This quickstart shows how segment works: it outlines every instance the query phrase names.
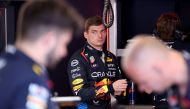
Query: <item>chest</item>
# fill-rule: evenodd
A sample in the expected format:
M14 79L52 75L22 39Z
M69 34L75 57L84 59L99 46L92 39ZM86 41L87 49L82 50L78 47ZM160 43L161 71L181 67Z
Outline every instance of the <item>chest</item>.
M105 78L110 78L108 79L113 80L116 76L117 70L117 66L115 61L113 57L108 55L101 56L101 57L95 54L90 54L87 56L87 60L89 60L85 62L85 68L89 79L94 80L92 81L96 81L101 80Z

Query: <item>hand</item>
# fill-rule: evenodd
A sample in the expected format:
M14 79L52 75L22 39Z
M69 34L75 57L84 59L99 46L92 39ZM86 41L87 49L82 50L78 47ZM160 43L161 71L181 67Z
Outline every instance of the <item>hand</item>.
M121 79L116 81L112 84L113 86L113 88L115 92L120 92L125 91L127 87L127 83L126 79Z

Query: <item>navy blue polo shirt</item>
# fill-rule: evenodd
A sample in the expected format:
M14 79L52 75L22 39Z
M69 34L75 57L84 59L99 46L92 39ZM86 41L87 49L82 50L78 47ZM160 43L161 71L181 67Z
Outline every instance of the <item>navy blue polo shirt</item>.
M51 109L53 108L53 104L50 100L50 93L48 87L46 83L47 80L44 67L41 66L35 62L30 58L22 52L12 46L8 46L8 52L2 55L1 54L0 61L0 109Z

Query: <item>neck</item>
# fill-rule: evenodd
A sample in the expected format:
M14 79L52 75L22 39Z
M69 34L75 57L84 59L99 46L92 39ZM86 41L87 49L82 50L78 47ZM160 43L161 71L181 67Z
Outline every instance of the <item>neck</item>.
M95 46L89 43L87 43L95 49L100 51L104 51L103 50L102 46Z
M97 50L102 51L104 50L100 47L93 47Z
M16 44L16 48L17 48L29 57L34 61L39 64L42 65L46 65L46 59L44 57L45 53L43 52L44 50L40 47L38 43L33 43L22 41L24 42L19 41L21 42L18 41Z

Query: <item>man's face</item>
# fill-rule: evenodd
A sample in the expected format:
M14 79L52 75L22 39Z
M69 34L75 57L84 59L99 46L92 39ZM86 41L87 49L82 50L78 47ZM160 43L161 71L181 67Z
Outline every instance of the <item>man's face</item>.
M84 32L84 35L87 40L87 42L91 45L96 48L96 47L101 48L102 48L106 38L106 34L105 27L104 28L103 24L102 24L98 26L90 26L87 32Z
M50 48L47 58L49 59L47 59L48 61L48 65L49 67L53 67L64 57L66 57L67 53L67 47L72 38L72 32L70 31L64 31L64 33L58 35L61 35L59 36L55 36L56 39L54 45L53 44L52 48Z
M144 61L143 65L141 61L141 64L131 63L129 67L128 65L128 70L127 70L129 75L136 84L137 82L138 87L140 91L143 91L150 94L150 93L155 92L159 93L164 91L168 88L170 84L164 79L163 73L164 73L162 69L162 68L159 67L154 65L154 62Z

